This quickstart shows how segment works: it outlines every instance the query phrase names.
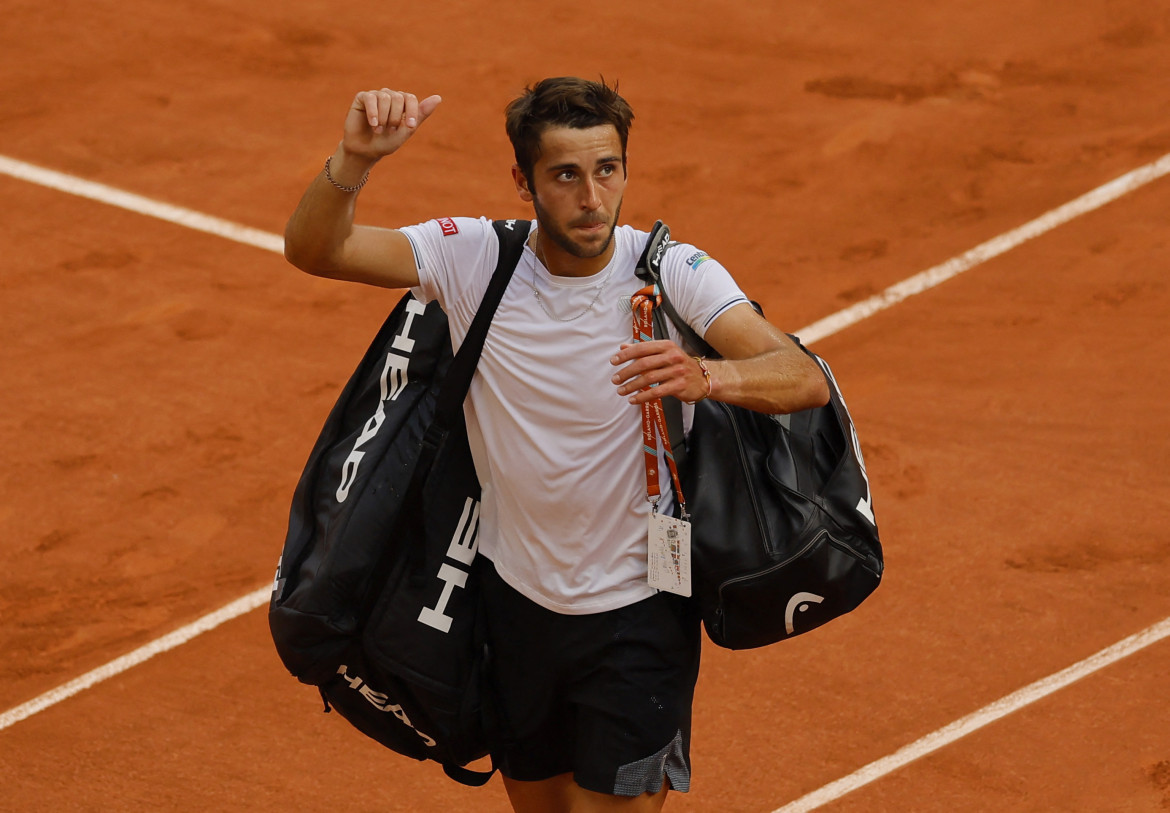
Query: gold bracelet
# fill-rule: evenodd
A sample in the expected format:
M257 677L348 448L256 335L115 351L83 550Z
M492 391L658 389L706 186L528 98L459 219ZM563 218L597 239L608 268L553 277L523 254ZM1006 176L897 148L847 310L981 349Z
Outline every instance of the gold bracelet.
M330 156L325 160L324 170L328 181L337 189L343 192L350 193L355 193L360 191L368 181L369 173L368 169L360 182L355 186L345 186L337 182L331 175L330 165L332 156Z
M713 388L711 374L703 359L698 356L691 356L697 362L702 373L707 386L707 392L700 398L694 401L684 402L688 404L694 404L706 399L711 395Z

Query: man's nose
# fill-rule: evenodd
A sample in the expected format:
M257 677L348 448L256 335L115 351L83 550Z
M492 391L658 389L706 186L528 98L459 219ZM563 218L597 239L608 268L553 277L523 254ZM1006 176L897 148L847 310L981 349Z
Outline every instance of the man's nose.
M601 202L598 185L594 179L590 178L585 180L581 204L584 209L592 211L600 208Z

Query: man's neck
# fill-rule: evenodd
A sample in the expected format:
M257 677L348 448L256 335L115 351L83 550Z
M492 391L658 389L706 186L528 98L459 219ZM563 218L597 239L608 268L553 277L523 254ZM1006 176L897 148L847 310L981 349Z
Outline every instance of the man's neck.
M585 258L576 256L562 249L553 242L542 239L542 231L538 228L535 232L532 245L534 253L549 272L553 276L576 277L591 276L601 271L610 263L615 247L615 241L611 239L605 250L598 256Z

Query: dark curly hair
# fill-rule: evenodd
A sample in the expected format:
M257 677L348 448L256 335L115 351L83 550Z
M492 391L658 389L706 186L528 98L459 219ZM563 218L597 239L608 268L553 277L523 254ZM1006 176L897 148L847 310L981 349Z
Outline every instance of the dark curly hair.
M617 82L611 88L603 78L599 82L573 77L546 78L525 89L524 93L506 107L506 129L514 150L516 162L524 176L531 180L533 168L540 155L540 142L544 131L553 125L582 129L609 124L614 126L619 136L622 150L623 170L625 166L628 134L634 115L628 103L618 93Z

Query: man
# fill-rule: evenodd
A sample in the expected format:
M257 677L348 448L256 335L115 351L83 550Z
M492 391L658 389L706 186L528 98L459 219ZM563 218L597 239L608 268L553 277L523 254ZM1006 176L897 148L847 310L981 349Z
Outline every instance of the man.
M665 395L692 402L708 397L774 414L826 404L829 392L822 373L784 334L757 314L721 265L692 246L673 244L664 254L661 279L679 313L722 356L718 359L696 359L673 339L631 343L630 297L643 286L633 272L648 235L617 223L627 179L626 146L633 113L614 88L575 77L538 82L508 107L505 123L515 151L514 184L521 199L532 204L537 218L523 255L496 314L465 406L470 446L483 488L479 548L484 557L483 586L503 734L493 753L515 811L661 810L668 788L688 791L691 704L699 663L699 622L688 601L650 587L647 580L648 502L639 404ZM442 102L384 88L356 94L346 118L342 142L308 189L286 228L286 257L311 274L394 288L413 288L421 301L438 300L448 316L455 347L463 340L495 265L499 245L488 219L444 218L394 231L353 224L355 200L376 162L400 149ZM659 465L666 495L666 466Z

